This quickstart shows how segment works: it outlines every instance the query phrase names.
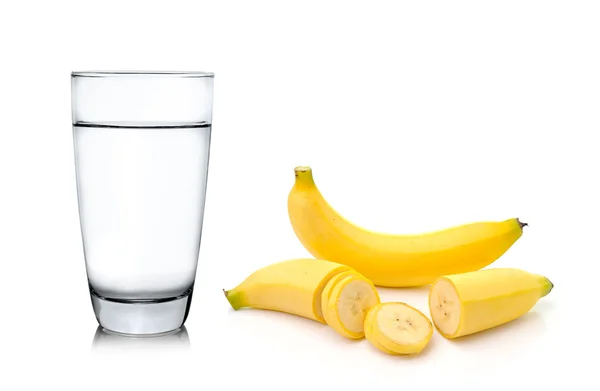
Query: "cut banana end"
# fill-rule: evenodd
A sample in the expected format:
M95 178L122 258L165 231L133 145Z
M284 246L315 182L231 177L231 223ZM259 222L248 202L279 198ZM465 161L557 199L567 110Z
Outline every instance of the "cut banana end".
M364 326L366 339L375 347L385 353L396 355L407 355L420 353L429 343L433 334L433 326L430 320L421 312L415 308L407 304L399 302L385 302L377 305L371 308L365 319L365 324Z
M321 294L321 304L322 314L326 324L331 323L328 319L331 312L327 310L330 297L335 287L339 282L347 277L353 276L362 277L362 275L354 270L350 270L339 274L332 277L326 285Z
M452 338L456 335L460 325L461 312L460 299L455 288L451 282L445 279L441 278L434 283L431 288L429 298L429 307L431 316L437 330L446 338Z
M359 339L365 337L364 328L364 320L367 313L372 307L380 303L380 299L377 290L371 281L359 275L350 275L335 282L327 303L327 309L324 311L328 325L339 334L350 339Z

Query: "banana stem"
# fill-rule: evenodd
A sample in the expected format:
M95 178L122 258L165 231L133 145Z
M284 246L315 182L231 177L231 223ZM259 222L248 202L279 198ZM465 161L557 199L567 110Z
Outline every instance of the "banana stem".
M296 183L299 184L308 185L306 186L314 185L314 182L311 168L307 166L299 166L294 169L295 173Z

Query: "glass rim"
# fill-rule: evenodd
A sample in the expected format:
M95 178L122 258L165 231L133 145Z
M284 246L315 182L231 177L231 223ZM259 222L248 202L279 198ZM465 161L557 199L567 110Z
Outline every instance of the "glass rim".
M87 77L98 78L121 77L168 77L191 78L210 78L214 77L214 72L194 71L73 71L71 73L71 77Z

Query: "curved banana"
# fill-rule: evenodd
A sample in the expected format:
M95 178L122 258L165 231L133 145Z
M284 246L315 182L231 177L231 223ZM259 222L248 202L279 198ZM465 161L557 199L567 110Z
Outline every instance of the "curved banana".
M317 258L348 265L369 279L377 286L390 287L405 287L426 285L431 283L439 276L479 270L492 263L505 253L522 236L522 229L526 224L515 218L497 222L479 222L457 226L433 232L413 235L395 235L371 231L358 226L347 220L329 205L320 192L313 179L311 167L300 166L295 168L295 183L288 196L288 211L291 224L296 235L307 251Z

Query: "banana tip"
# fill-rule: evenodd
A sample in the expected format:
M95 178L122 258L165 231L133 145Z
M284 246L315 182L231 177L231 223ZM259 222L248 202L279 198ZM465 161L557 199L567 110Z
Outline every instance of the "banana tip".
M520 226L520 228L522 228L529 225L527 224L529 223L523 222L521 222L517 217L517 221Z
M227 290L223 289L223 292L227 300L231 306L236 311L245 306L245 299L244 295L235 289Z
M543 297L547 296L553 289L554 288L554 284L546 276L545 278L547 285L546 285L543 293L542 296Z

